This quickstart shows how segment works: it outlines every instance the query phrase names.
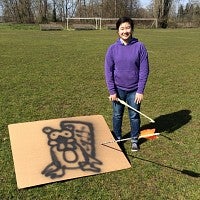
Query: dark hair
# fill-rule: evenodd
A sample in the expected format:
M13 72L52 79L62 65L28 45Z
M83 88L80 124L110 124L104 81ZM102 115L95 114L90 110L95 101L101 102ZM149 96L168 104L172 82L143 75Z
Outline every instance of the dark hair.
M121 19L120 17L116 23L116 29L118 30L120 25L123 23L128 22L131 26L132 32L134 29L134 24L133 20L129 17L121 17Z

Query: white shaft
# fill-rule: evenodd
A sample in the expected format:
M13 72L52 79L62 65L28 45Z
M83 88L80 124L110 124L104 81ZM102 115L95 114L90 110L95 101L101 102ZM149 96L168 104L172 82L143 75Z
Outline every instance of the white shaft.
M108 141L100 144L102 144L102 145L110 143L115 143L116 141L116 143L129 140L133 139L131 138L126 138L124 139L116 140ZM156 136L160 134L161 133L155 133L151 134L141 135L138 137L138 139L143 138L151 137L152 136Z
M118 98L118 101L122 104L130 108L136 112L137 112L145 117L151 121L149 122L155 123L155 121L146 115L136 109L132 107L128 104L122 100Z

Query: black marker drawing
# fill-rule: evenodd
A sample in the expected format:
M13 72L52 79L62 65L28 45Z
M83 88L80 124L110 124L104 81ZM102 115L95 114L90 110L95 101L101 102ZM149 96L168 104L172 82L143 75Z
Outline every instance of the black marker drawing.
M96 158L95 148L94 133L94 129L92 124L87 122L75 121L60 121L60 129L55 129L51 127L45 127L41 130L47 134L48 140L48 144L50 147L50 153L52 161L49 165L47 165L41 173L48 177L48 176L52 179L61 177L65 176L66 170L76 169L80 169L83 171L91 171L95 173L100 172L101 170L98 165L102 165L102 162Z

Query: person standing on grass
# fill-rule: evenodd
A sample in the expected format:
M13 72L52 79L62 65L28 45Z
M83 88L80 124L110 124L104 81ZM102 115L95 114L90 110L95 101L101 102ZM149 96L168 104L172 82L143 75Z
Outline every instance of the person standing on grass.
M120 140L122 136L122 123L124 111L124 106L118 102L118 98L126 102L135 109L140 110L141 101L143 100L143 96L145 87L149 73L149 68L148 53L143 43L139 42L138 39L134 38L132 35L134 28L134 24L132 19L128 17L123 17L118 19L116 23L116 27L119 37L117 41L108 48L105 58L105 74L106 84L110 95L109 98L112 102L113 110L113 129L114 135L116 139ZM138 138L140 131L140 117L138 113L130 109L128 109L131 131L131 151L139 151Z

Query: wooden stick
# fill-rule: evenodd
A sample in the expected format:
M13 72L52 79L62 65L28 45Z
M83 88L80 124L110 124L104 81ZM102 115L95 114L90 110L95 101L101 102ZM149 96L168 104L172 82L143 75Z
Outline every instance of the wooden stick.
M150 120L151 123L155 123L155 121L146 115L136 109L132 107L128 104L122 100L118 98L118 101L122 104L130 108L136 112L137 112L145 117Z

